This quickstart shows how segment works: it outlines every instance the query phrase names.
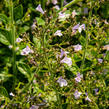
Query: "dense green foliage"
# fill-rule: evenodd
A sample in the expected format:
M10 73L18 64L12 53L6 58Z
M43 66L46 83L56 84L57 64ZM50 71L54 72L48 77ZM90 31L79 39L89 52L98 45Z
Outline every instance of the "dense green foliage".
M109 105L109 22L109 4L108 0L1 0L0 3L0 109L80 109L108 109Z

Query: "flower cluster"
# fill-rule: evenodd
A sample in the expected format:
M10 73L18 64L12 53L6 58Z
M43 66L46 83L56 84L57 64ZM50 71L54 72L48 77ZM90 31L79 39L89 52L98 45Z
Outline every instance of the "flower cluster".
M59 83L60 87L67 86L67 84L68 84L66 80L61 77L56 81Z
M33 53L33 50L30 49L29 46L25 46L27 47L25 48L21 51L21 55L25 55L25 56L29 54L29 53Z

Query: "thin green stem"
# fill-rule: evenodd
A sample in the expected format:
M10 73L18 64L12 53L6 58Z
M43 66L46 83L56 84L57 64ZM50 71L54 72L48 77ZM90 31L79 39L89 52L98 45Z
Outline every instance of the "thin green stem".
M9 6L10 12L10 27L12 38L12 42L11 40L13 48L12 51L13 52L12 59L13 57L12 62L13 69L14 79L14 83L15 83L16 77L16 57L15 44L15 30L14 19L13 8L13 4L12 0L10 0L9 3L10 8ZM14 84L14 85L15 85L15 84Z
M61 0L61 9L63 6L64 0Z
M88 36L88 31L87 29L86 35L86 39L85 50L84 51L83 58L80 68L80 72L82 72L84 67L85 60L87 49L88 45L88 41L89 35Z
M81 1L83 0L74 0L72 1L63 7L63 8L67 8L76 3Z
M41 0L42 9L44 10L45 8L46 0Z

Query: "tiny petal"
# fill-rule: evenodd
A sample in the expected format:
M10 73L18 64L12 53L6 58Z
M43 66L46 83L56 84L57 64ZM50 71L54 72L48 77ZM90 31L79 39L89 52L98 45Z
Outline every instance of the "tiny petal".
M83 32L81 31L84 30L85 30L85 24L82 24L78 29L79 33Z
M80 51L82 48L82 46L78 44L73 46L74 47L74 51Z
M30 108L31 109L39 109L39 106L32 105Z
M36 27L36 24L34 22L31 27L33 31Z
M39 4L36 9L38 11L42 13L43 15L44 13L43 9L42 9L40 4Z
M77 14L75 10L73 10L72 14L72 18L74 18Z
M76 79L75 77L75 81L78 82L76 83L81 82L81 78L83 78L83 75L80 75L80 73L78 73Z
M91 100L88 96L84 99L87 101L91 102Z
M68 14L60 12L59 15L58 19L60 20L58 21L65 21L67 17L68 19L70 15L71 14Z
M29 53L33 53L33 51L28 47L30 46L26 46L26 48L25 48L21 51L21 55L28 55Z
M60 87L67 86L67 84L68 84L66 80L61 77L56 81L59 83Z
M55 6L58 2L57 0L52 0L52 2Z
M64 57L62 56L68 56L66 55L70 52L65 51L62 49L61 48L61 53L60 58Z
M88 14L88 8L84 8L84 14Z
M102 48L105 50L109 51L109 45L106 45Z
M23 40L21 38L17 38L16 41L18 43L19 43Z
M60 8L57 4L56 6L52 7L58 10L60 10Z
M19 47L16 47L16 51L20 50L19 49Z
M80 25L81 24L79 24L75 25L72 29L73 30L78 30L78 29Z
M61 30L57 30L54 34L54 36L62 36Z
M12 96L16 96L11 92L9 95Z
M77 89L74 94L73 94L76 100L77 99L81 97L79 96L83 93L79 92L78 91Z
M98 61L100 63L104 62L102 61L104 60L99 58Z
M73 65L72 64L72 62L71 58L69 58L65 56L64 59L61 60L60 63L65 63L69 66Z
M11 45L8 46L10 50L11 49L14 47Z

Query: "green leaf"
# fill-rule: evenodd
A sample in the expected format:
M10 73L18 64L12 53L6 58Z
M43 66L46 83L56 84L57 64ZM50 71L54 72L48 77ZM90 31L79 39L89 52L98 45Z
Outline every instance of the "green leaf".
M33 41L36 45L36 47L40 52L41 45L40 40L34 36L33 37Z
M7 30L0 28L0 42L6 45L8 45L12 44L11 41L11 33Z
M109 60L109 51L106 52L105 60Z
M42 26L45 25L45 21L42 19L38 17L36 17L37 23L37 24Z
M0 95L7 97L8 97L8 93L6 89L2 86L0 86Z
M25 27L20 27L18 33L19 35L26 32L28 30L29 30L30 27L28 26L23 26Z
M1 21L6 24L8 23L8 17L6 15L2 14L0 14L0 21Z
M31 80L31 74L30 67L26 64L22 62L18 62L20 63L17 63L17 67L20 72L28 78L28 80Z
M22 18L23 16L23 7L24 6L20 5L14 8L14 20L17 21L17 20Z

